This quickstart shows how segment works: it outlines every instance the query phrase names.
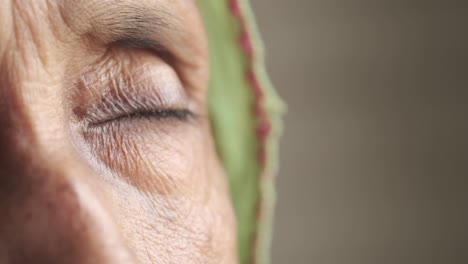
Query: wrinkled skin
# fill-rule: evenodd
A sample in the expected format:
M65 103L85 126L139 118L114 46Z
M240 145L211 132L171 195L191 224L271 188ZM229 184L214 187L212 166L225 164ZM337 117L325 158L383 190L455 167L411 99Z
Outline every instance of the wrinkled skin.
M30 264L41 263L114 263L236 263L235 223L225 175L216 154L207 113L208 51L202 23L193 0L0 0L0 23L0 263Z

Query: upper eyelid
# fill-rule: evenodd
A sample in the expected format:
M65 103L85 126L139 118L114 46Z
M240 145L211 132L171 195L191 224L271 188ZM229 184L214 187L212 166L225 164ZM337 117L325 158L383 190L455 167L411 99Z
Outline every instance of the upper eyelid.
M119 49L108 54L99 62L85 72L76 84L78 93L86 98L72 110L79 120L84 120L88 123L96 123L112 116L125 115L129 113L154 111L160 109L188 109L195 113L198 109L186 92L173 68L154 56L145 51Z
M142 50L149 51L148 55L157 56L174 69L178 75L179 71L177 63L178 59L171 50L166 47L162 42L149 38L121 38L123 39L118 39L108 45L109 47L113 47L126 49L130 50L137 49Z
M128 115L134 113L138 113L169 109L189 109L189 105L184 102L168 102L160 98L165 95L156 95L157 92L149 93L140 93L134 90L130 91L121 89L119 93L105 93L100 101L93 103L84 110L81 111L81 115L83 120L87 121L87 123L96 123L111 117Z

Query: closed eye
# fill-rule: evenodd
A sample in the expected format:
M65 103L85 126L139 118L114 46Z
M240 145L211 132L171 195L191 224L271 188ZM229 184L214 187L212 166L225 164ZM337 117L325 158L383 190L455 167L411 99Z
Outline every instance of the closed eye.
M158 109L156 110L146 110L136 111L128 113L118 114L112 117L102 120L103 121L92 122L88 125L91 127L95 127L105 125L109 123L116 122L120 122L130 120L147 119L151 120L174 119L178 121L186 122L196 118L195 113L187 109Z

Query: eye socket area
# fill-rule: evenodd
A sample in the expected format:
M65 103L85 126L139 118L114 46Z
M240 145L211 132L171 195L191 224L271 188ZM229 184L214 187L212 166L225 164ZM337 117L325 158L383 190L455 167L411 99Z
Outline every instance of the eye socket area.
M103 166L109 172L128 180L132 184L143 188L147 178L155 177L154 172L166 167L177 168L171 160L191 165L196 144L207 132L208 123L204 113L206 108L202 101L190 93L190 88L184 86L173 67L154 54L138 51L123 53L117 52L111 56L107 56L86 68L75 83L69 98L71 114L70 127L76 146L83 150L86 159L99 170ZM158 160L164 160L164 162L153 163Z
M145 192L162 191L166 189L171 192L177 188L162 188L147 182L173 182L179 175L190 176L195 157L200 157L204 147L203 141L207 135L208 127L204 113L205 105L196 95L198 90L182 82L175 68L153 52L139 49L117 49L108 51L105 55L101 52L87 61L72 65L63 95L70 139L79 156L93 168L98 176L110 180L123 180ZM79 73L75 78L74 72Z
M184 121L194 120L202 113L203 103L195 97L190 95L189 89L183 85L174 68L157 56L148 51L134 50L118 50L109 52L95 63L84 71L76 83L75 88L73 113L77 120L81 122L86 126L93 127L131 120L151 119L155 121Z

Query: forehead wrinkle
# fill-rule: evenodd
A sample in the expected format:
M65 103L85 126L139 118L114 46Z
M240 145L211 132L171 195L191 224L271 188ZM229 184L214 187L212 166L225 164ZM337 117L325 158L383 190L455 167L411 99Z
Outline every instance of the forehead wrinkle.
M148 42L152 39L157 38L160 42L171 33L176 33L181 30L180 24L177 17L169 8L159 1L146 1L142 0L138 1L124 0L109 1L97 0L64 0L63 7L67 23L78 35L96 40L104 44L132 39L140 40L142 42Z

